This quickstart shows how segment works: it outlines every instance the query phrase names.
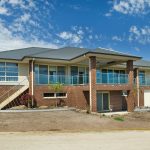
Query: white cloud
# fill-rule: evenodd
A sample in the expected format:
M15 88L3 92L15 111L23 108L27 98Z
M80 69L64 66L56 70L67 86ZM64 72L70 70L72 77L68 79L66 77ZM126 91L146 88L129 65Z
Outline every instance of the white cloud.
M0 14L3 15L9 15L7 8L3 7L0 6Z
M112 12L113 11L119 12L123 14L125 14L136 15L149 13L150 5L150 0L114 0L114 2L110 4L114 5L112 7L112 8L109 13L106 13L110 15Z
M12 35L12 32L8 29L1 23L0 24L0 34L1 32L0 37L0 50L5 50L14 49L28 47L34 46L37 47L45 47L54 48L58 48L58 46L52 43L45 42L41 40L42 41L40 41L36 39L28 41L25 40L21 37L17 36L17 37Z
M93 36L91 35L89 35L89 39L93 39Z
M112 40L116 41L120 41L120 42L124 40L122 38L117 36L113 36L112 39Z
M20 19L22 22L26 22L30 19L31 15L26 13L23 15L22 15Z
M138 53L140 50L140 48L136 47L134 48Z
M105 16L108 17L112 16L112 13L108 12L110 13L106 13Z
M77 44L82 42L83 35L82 37L83 31L81 33L80 29L77 33L75 33L64 31L58 34L58 38L59 37L64 40L68 40L72 42L70 43L76 43Z
M131 26L129 32L130 33L129 37L129 41L136 41L142 44L145 44L150 43L150 26L145 26L141 28L139 28L136 26Z

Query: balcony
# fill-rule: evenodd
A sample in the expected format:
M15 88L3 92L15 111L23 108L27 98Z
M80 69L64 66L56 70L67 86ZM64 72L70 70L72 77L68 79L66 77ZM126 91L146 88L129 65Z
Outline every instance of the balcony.
M97 74L97 81L96 79L97 84L114 84L112 85L121 84L128 84L128 74L124 74L110 73L99 73L101 74Z
M79 75L74 76L64 75L46 75L40 74L35 76L35 83L38 84L54 84L58 83L66 85L84 85L89 84L89 76ZM99 84L127 84L128 82L128 75L126 74L118 74L110 73L112 74L108 73L100 73L102 74L97 74L96 83Z
M89 77L87 76L82 75L78 76L80 75L75 76L63 75L48 75L38 74L40 75L36 75L35 78L35 83L38 84L54 84L58 83L66 85L85 85L89 83Z

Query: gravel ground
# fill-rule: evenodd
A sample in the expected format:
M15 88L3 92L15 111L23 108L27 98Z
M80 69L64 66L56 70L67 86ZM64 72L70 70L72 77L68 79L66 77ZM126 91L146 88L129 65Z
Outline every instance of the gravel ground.
M24 113L20 112L14 113L16 112L7 113L9 112L5 113L0 112L0 132L14 132L35 131L43 131L74 132L79 131L77 132L91 131L95 131L116 130L150 130L150 113L132 113L127 115L123 117L125 121L117 121L113 119L115 118L106 117L102 117L94 115L72 111L55 111L53 112L28 112Z
M150 148L150 141L149 143L150 135L150 131L123 131L119 132L104 132L72 133L54 133L46 132L26 133L28 132L22 133L0 133L0 149L3 150L56 150L93 150L145 150L149 150Z

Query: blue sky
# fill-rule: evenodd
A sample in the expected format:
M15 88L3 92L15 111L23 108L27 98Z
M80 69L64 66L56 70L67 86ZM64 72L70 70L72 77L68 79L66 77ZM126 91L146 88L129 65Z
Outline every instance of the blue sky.
M34 46L46 47L55 48L67 46L72 46L89 48L93 48L102 47L111 49L144 57L144 59L150 60L150 49L149 51L150 43L150 0L0 0L0 50L5 50L25 47Z

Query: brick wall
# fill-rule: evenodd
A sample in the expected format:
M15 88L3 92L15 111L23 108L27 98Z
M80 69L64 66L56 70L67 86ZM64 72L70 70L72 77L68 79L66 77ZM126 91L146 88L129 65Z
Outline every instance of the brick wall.
M89 94L88 92L89 86L64 86L63 88L63 92L67 92L67 98L63 98L60 100L64 100L67 106L74 107L81 109L86 109L89 102L88 96ZM58 102L60 99L53 98L52 100L52 98L48 99L46 98L45 100L43 97L43 93L53 92L48 86L40 85L36 85L34 88L34 96L38 106L46 105L47 106L55 105L57 100Z
M124 109L125 111L127 108L125 97L122 96L122 92L120 91L111 91L110 94L110 105L112 105L113 112L114 111L120 111Z
M74 107L81 109L87 109L87 107L89 103L89 86L64 86L63 91L66 92L67 92L67 98L61 99L65 101L67 106ZM47 106L51 106L56 104L56 100L59 101L59 99L44 99L43 97L43 93L46 92L52 92L48 86L40 85L36 85L34 89L35 94L35 98L38 106L46 105ZM118 111L122 110L122 108L125 102L123 101L124 99L121 94L122 94L121 91L119 91L113 90L115 91L110 91L110 105L113 105L113 111ZM124 107L126 107L125 105Z

